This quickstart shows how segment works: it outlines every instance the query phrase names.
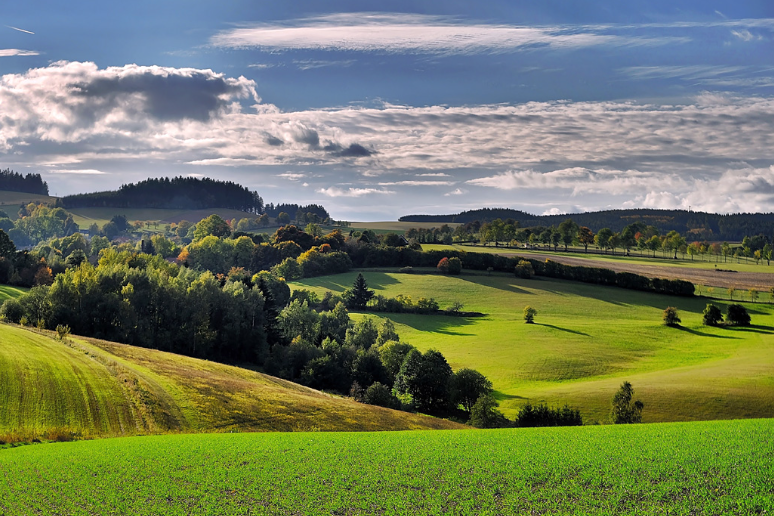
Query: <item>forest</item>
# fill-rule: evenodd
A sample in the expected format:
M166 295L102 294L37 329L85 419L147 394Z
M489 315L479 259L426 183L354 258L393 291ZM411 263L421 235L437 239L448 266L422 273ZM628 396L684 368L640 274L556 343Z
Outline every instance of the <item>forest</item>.
M25 175L13 171L9 169L0 170L0 190L29 193L47 196L49 194L48 185L45 181L43 181L40 174L29 173Z

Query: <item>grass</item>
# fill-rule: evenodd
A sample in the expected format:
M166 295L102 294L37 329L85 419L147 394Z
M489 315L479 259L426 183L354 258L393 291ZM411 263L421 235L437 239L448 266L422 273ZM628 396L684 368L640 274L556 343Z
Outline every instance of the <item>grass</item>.
M363 270L364 276L376 293L388 296L434 297L443 309L456 301L464 303L464 309L488 314L478 318L390 314L402 339L422 349L440 349L454 369L474 367L491 379L502 409L511 418L526 401L579 407L586 421L607 421L612 395L625 379L634 385L637 397L645 403L644 420L649 422L774 417L774 306L759 304L747 306L754 325L747 328L713 328L702 326L701 313L708 300L700 298L681 298L544 278L522 280L510 275L481 273L454 277L431 274L404 274ZM326 290L340 292L351 286L358 271L292 282L291 288L308 288L321 294ZM668 306L676 306L684 323L677 329L662 325L662 311ZM524 325L522 311L527 304L537 309L536 325ZM715 301L725 313L726 301Z
M0 440L26 441L55 432L86 437L175 432L229 431L370 430L460 428L455 424L442 420L360 404L348 399L333 396L250 370L142 348L90 339L71 338L68 343L62 343L48 336L10 325L0 325Z
M116 439L28 446L0 452L0 513L11 515L42 514L157 514L184 515L215 514L339 515L370 514L636 514L640 515L673 514L768 514L774 507L774 420L750 420L706 423L442 432L249 434L183 435Z
M16 287L8 285L0 285L0 306L5 300L13 298L17 298L26 293L29 289L22 287Z
M46 196L35 194L21 192L5 191L0 191L0 210L5 211L11 219L18 219L18 212L22 203L26 204L30 202L42 202L47 203L55 201L55 197Z
M548 249L535 250L487 246L474 246L454 244L449 246L441 244L422 244L423 250L447 250L452 249L460 251L509 255L515 255L527 257L538 254L543 256L553 254L586 260L590 262L588 266L604 267L604 263L624 263L636 265L644 265L670 267L680 267L710 270L717 268L727 269L742 272L767 273L774 274L774 266L767 266L765 259L756 265L752 258L740 258L741 262L737 264L737 258L728 257L725 263L723 257L719 257L719 261L715 261L714 257L710 260L706 260L701 257L692 260L688 257L682 257L675 259L660 257L661 253L657 251L657 257L639 256L639 251L632 251L632 256L624 256L622 250L618 250L616 255L609 254L583 253L583 248L575 248L574 252L564 253L560 245L558 253ZM602 262L597 264L593 262Z
M99 208L74 208L67 210L73 214L74 221L78 224L81 229L85 229L95 222L100 228L115 215L124 215L130 223L136 221L161 221L158 229L151 226L149 230L143 226L143 230L154 232L163 229L163 225L173 222L177 223L184 220L195 223L215 213L225 219L237 219L253 217L254 215L236 210L216 208L199 210L167 209L149 209Z

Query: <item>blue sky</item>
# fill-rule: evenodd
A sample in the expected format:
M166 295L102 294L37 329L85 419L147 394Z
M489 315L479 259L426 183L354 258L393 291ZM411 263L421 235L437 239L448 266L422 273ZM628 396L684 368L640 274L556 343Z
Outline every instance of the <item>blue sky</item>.
M237 181L259 191L267 202L321 202L338 218L353 220L393 219L407 213L446 213L484 206L508 206L539 214L625 207L686 208L720 212L771 211L774 193L774 4L766 1L515 2L311 1L273 2L135 2L117 6L107 2L29 2L3 6L0 33L0 167L42 173L55 194L107 189L155 175L201 175Z

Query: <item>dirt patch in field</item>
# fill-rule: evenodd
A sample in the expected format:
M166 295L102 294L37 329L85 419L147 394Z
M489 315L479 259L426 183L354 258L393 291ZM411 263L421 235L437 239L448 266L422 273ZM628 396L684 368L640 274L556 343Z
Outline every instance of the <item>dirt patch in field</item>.
M691 268L653 265L630 264L623 262L609 262L585 258L581 259L558 254L542 254L530 253L528 257L541 260L549 259L566 265L605 268L618 272L628 272L650 277L687 280L695 284L715 287L745 289L754 288L766 293L774 284L774 275L767 273L735 272L723 272ZM520 255L515 251L514 253L501 253L505 255Z

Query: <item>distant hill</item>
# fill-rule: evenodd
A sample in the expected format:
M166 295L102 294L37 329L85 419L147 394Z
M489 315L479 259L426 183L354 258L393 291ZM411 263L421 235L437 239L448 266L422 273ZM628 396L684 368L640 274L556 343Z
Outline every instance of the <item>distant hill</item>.
M45 437L48 433L76 432L85 437L128 435L140 433L217 431L380 430L458 428L462 426L444 420L362 404L347 398L337 397L250 370L133 346L75 337L65 344L49 336L21 328L2 324L0 331L0 439L11 437Z
M254 191L230 181L221 181L208 178L182 177L168 178L151 178L137 183L122 185L118 190L70 195L62 198L63 207L68 208L96 207L187 209L192 210L214 208L228 208L256 214L263 213L264 206L262 198Z
M40 174L33 174L29 173L25 175L15 172L9 169L0 170L0 190L16 192L23 192L46 196L49 192L47 183L43 181Z
M499 219L511 219L518 222L523 227L548 226L557 225L569 217L580 225L589 227L595 232L605 227L617 232L621 231L624 227L635 222L640 222L657 227L662 234L674 230L685 235L692 235L697 239L720 240L740 240L746 236L761 234L771 237L774 233L774 213L731 214L727 215L681 210L629 209L555 215L536 215L518 210L502 208L485 208L447 215L411 215L400 217L400 222L465 223L476 221L484 222Z

